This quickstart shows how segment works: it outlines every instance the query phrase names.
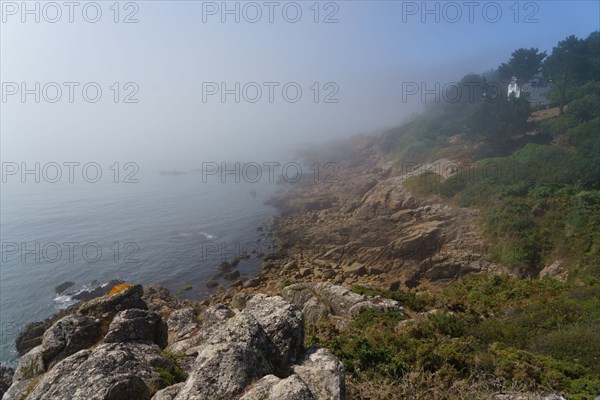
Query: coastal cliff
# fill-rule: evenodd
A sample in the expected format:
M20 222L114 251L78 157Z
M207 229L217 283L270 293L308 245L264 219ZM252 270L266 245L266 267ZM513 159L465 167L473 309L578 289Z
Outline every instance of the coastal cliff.
M73 399L111 400L140 399L168 400L201 399L430 399L565 400L564 387L576 393L595 393L598 383L593 367L596 357L595 314L584 312L597 306L596 281L567 268L567 262L548 262L532 277L532 268L509 266L492 260L481 209L460 207L440 195L426 196L415 193L415 181L436 173L436 184L443 184L459 173L464 161L439 158L419 163L397 163L380 151L377 138L363 137L345 141L343 151L320 155L325 161L334 157L338 167L334 180L307 179L270 200L282 213L262 229L263 240L273 242L272 251L262 254L262 269L255 277L245 277L237 269L239 259L223 260L219 269L234 282L205 301L184 300L161 287L116 283L109 293L99 292L44 321L30 324L16 340L21 359L16 371L0 368L0 391L5 391L2 400ZM557 316L555 310L570 310Z
M12 384L4 395L3 400L32 399L140 400L193 399L318 399L345 399L343 366L331 352L322 348L304 348L304 318L302 312L293 304L278 297L259 295L250 298L241 310L222 304L208 306L193 302L179 300L163 288L152 286L145 289L140 285L122 285L110 294L77 305L66 315L56 319L42 334L41 344L24 353L12 379Z

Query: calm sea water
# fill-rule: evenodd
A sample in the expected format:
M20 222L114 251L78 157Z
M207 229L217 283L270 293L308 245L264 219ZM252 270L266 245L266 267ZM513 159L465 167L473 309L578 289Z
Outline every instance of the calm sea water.
M268 244L256 244L261 235L257 228L267 223L276 210L263 204L278 188L272 183L233 182L224 184L216 179L203 184L200 173L190 173L183 175L163 175L156 173L140 178L140 182L127 184L107 182L89 183L7 183L2 185L0 219L2 250L0 270L0 362L14 365L17 357L14 347L15 336L27 323L43 319L72 303L71 297L55 294L55 287L66 281L76 282L68 292L94 287L115 279L144 284L158 283L176 292L184 284L192 285L192 289L184 293L187 298L202 298L211 293L205 282L218 271L217 266L220 261L260 247L267 250ZM239 271L252 275L258 271L259 259L240 262Z

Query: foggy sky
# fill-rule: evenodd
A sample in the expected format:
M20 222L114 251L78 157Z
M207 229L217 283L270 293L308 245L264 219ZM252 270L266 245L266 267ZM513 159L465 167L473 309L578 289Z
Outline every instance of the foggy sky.
M498 22L486 21L479 6L471 23L464 7L462 18L452 24L453 10L440 8L439 23L434 15L408 14L406 2L339 1L327 8L322 2L317 24L311 2L298 2L303 13L298 23L287 22L282 16L283 1L274 11L274 21L269 23L268 8L262 5L262 18L255 24L229 15L223 24L220 12L209 14L223 3L185 1L177 2L136 2L138 23L123 23L123 17L136 9L120 9L117 24L111 2L99 2L103 14L97 23L84 21L80 7L75 9L72 24L65 6L60 21L53 23L26 14L26 22L3 2L0 48L0 68L2 84L25 82L28 88L57 81L62 87L62 97L54 104L42 98L38 104L30 94L23 104L19 93L1 100L1 161L122 161L134 161L145 169L193 168L204 161L224 161L281 160L292 147L344 136L378 131L395 125L422 106L419 98L404 104L401 93L402 82L452 82L470 72L484 72L507 60L517 47L537 47L548 52L560 40L573 33L582 38L598 28L598 2L533 2L538 9L525 9L524 2L517 17L508 8L512 2L500 2L503 14ZM203 98L203 82L226 83L229 88L254 82L262 86L262 98L255 104L241 98L238 104L230 94L224 104L218 94ZM87 102L81 95L82 85L95 81L103 91L98 103ZM282 96L282 86L293 81L304 91L298 103L287 102ZM69 103L67 87L62 82L76 82L73 103ZM136 103L123 103L123 97L137 87ZM323 103L324 96L337 88L336 103ZM273 103L269 103L266 81L275 85ZM323 23L323 19L337 8L336 23ZM119 82L119 103L114 102L113 82ZM314 83L319 82L319 101L314 103ZM525 22L526 16L534 11L537 22ZM47 18L55 18L55 12L49 7Z

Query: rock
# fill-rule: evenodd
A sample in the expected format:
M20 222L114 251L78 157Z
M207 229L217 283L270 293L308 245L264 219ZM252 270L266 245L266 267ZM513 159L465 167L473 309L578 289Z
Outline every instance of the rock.
M117 343L136 342L152 344L156 344L161 348L167 347L168 331L167 325L162 319L160 315L152 311L136 309L128 309L117 314L109 326L109 330L104 339L104 343Z
M356 262L355 261L352 265L348 266L344 266L343 269L345 273L352 274L359 276L365 275L367 273L367 269L365 268L364 264Z
M219 285L217 281L213 280L210 280L206 282L206 286L209 288L214 288L218 286Z
M239 400L314 400L314 397L305 383L295 373L287 378L281 379L273 375L267 375L255 383Z
M253 316L247 313L241 313L228 320L225 326L217 332L201 347L192 372L175 400L210 399L230 400L237 398L244 388L254 380L272 372L272 367L265 356L273 350L263 328Z
M245 307L248 299L248 295L247 294L242 292L238 292L233 295L231 302L231 306L236 309L241 310Z
M41 345L43 335L46 329L51 325L50 322L45 321L41 322L36 322L28 324L24 330L17 336L16 341L16 346L19 356L22 356L28 352L35 347Z
M400 287L400 282L399 280L395 280L390 283L389 288L390 291L398 291Z
M296 268L297 266L297 265L296 261L292 260L293 261L290 261L283 266L283 270L286 271L290 271Z
M232 309L226 305L219 304L207 308L201 316L202 324L200 335L206 340L216 332L224 327L228 320L234 316L235 314Z
M66 316L77 312L81 305L81 303L77 303L65 309L61 310L51 317L39 322L35 322L28 324L22 332L20 332L16 339L16 346L19 356L22 356L35 347L41 345L44 332L58 320Z
M234 280L240 277L240 271L236 269L233 269L229 271L223 273L223 277L228 280Z
M305 303L314 296L314 285L308 284L293 284L286 287L282 290L282 297L286 300L291 302L295 304L298 308L302 309Z
M42 374L46 371L45 364L43 358L43 349L41 345L31 350L21 357L13 378L13 382L34 378Z
M562 272L563 264L562 260L557 260L552 263L544 268L540 271L539 276L541 278L552 276L556 276L560 274Z
M410 221L413 217L415 213L415 211L410 209L404 209L399 211L398 211L391 215L390 219L394 222L406 222Z
M175 384L168 387L164 389L158 391L152 398L152 400L171 400L175 399L175 398L183 386L184 384L183 382L181 383Z
M246 288L250 288L258 286L263 280L264 279L260 277L256 277L254 278L249 280L245 282L244 281L243 287Z
M27 399L38 400L70 400L77 399L100 400L123 400L130 399L149 400L154 392L167 386L167 382L157 374L156 369L161 368L167 371L172 370L171 363L160 356L155 345L151 345L132 343L105 343L92 350L88 349L80 351L64 359L42 377Z
M148 309L161 314L164 320L166 320L172 311L178 309L185 307L185 303L172 294L168 289L158 285L147 285L149 286L144 286L142 299L146 304Z
M147 309L147 305L142 299L144 291L141 285L133 285L125 290L111 296L105 296L83 303L79 309L79 312L84 315L93 316L101 319L109 316L111 317L115 315L120 311L134 308L143 309Z
M322 279L331 279L335 278L336 274L333 270L330 269L328 270L323 271L322 275Z
M190 338L199 328L199 324L196 318L196 311L192 308L187 308L173 311L170 315L167 321L168 331L168 342L170 343Z
M328 354L313 349L304 353L304 316L298 307L278 296L257 295L239 302L240 311L221 304L206 308L183 306L191 303L170 298L170 294L156 288L148 300L156 311L132 307L137 304L147 306L142 297L144 290L134 286L112 296L105 296L80 305L45 329L41 343L23 356L14 375L0 368L0 390L6 390L4 400L134 400L162 400L231 399L314 400L324 398L340 398L340 387L335 390L332 375L337 369ZM308 285L291 292L303 300L307 296L304 307L317 318L328 307L318 299L326 292L343 290L324 285ZM174 358L159 350L164 346L183 357ZM158 311L169 314L166 324Z
M275 252L271 252L267 254L263 257L264 262L265 261L269 261L278 260L284 257L285 255L281 253Z
M32 378L26 380L16 381L12 384L4 394L1 400L24 400L27 396L33 389L37 383L38 379L36 378Z
M179 332L184 330L190 325L196 324L196 312L192 307L188 307L173 311L170 315L167 321L168 328L169 332Z
M341 286L322 284L317 284L315 287L315 291L322 301L329 306L332 311L335 315L348 316L351 308L356 304L362 301L365 301L366 297L352 292L348 289Z
M219 268L222 270L227 270L231 268L231 264L229 262L225 261L224 261L219 264Z
M305 382L301 380L298 376L294 374L287 378L282 380L274 385L271 389L269 398L273 400L314 400L315 398Z
M4 394L7 390L12 384L14 374L14 370L12 368L2 365L0 365L0 400Z
M282 294L283 298L294 303L297 307L301 308L306 320L311 323L314 323L328 314L349 318L354 317L362 310L367 309L373 309L386 312L405 312L405 310L394 300L377 297L370 297L357 294L344 287L325 283L320 283L315 285L307 284L297 284L291 285L283 289Z
M313 297L304 304L302 311L306 322L313 324L317 323L328 316L331 312L328 306L318 300L317 297Z
M55 287L55 293L60 294L61 294L67 290L67 289L71 287L76 283L69 281L68 281L60 284Z
M308 387L316 400L345 400L345 372L342 364L329 350L322 348L312 348L307 351L306 356L300 364L293 367L293 372L299 376Z
M371 275L379 275L383 273L383 270L379 268L374 267L370 267L369 269L368 267L368 274Z
M328 261L323 260L319 259L316 259L312 261L314 264L320 267L324 267L327 268L330 266ZM324 255L326 256L330 255L333 253L329 253L329 252Z
M90 347L99 341L102 337L102 325L99 319L79 314L72 314L61 319L55 323L44 333L42 343L42 350L45 369L48 370L59 361L79 351Z
M167 350L175 353L186 354L189 356L196 356L198 353L198 347L209 339L213 334L224 326L228 319L235 315L233 311L227 306L222 304L218 304L207 308L198 318L200 321L198 327L190 331L189 334L183 334L184 337L177 339L181 333L169 333L173 340L167 347Z
M311 275L313 271L312 272L312 268L301 268L299 271L300 277L307 277Z
M304 337L304 319L302 314L296 306L285 301L280 296L268 297L263 294L259 294L248 300L244 313L249 313L261 324L265 332L277 350L277 356L274 361L275 368L283 374L289 369L290 365L298 360L303 349Z
M282 380L274 375L270 374L265 376L253 384L251 388L246 392L244 394L239 400L270 400L270 391L273 386Z
M360 302L356 304L350 308L349 313L352 317L357 317L362 310L371 309L382 312L399 312L405 314L406 318L408 318L406 315L405 309L399 305L397 301L390 299L383 298L379 297L369 298L367 300Z

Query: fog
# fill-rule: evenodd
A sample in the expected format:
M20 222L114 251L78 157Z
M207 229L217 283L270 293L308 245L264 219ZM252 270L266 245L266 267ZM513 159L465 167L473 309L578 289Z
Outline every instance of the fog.
M396 125L423 106L420 95L403 100L402 82L453 82L470 72L482 72L499 66L518 47L536 47L545 50L572 33L582 38L598 27L598 2L538 2L520 3L517 16L507 3L498 3L502 14L496 20L482 12L485 2L471 12L459 1L460 17L441 3L427 3L434 12L428 15L422 2L320 2L279 3L163 2L148 2L79 4L71 9L62 3L26 3L31 13L24 12L25 2L2 2L1 59L2 100L1 107L1 160L12 162L57 161L136 162L142 170L191 169L206 161L282 160L296 147L352 135L377 132ZM239 11L239 15L224 13L223 7ZM576 20L577 24L562 24L564 18Z

